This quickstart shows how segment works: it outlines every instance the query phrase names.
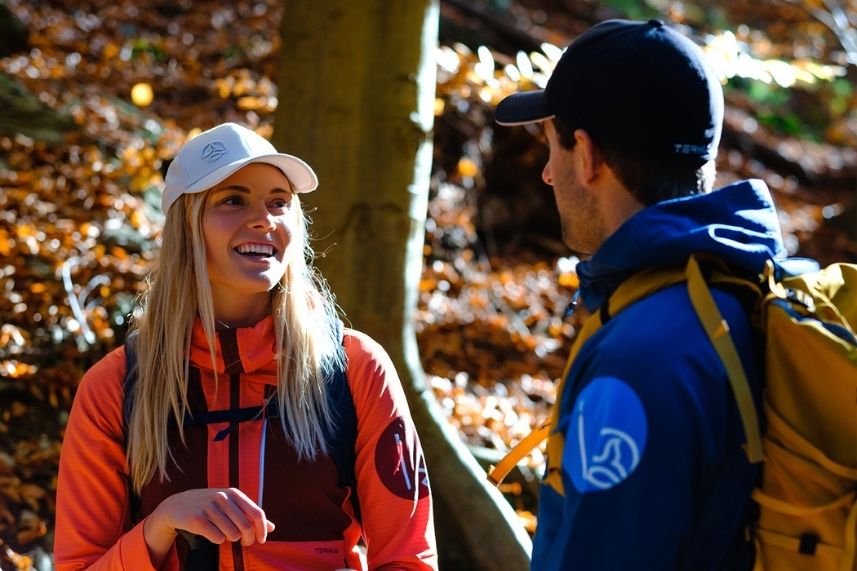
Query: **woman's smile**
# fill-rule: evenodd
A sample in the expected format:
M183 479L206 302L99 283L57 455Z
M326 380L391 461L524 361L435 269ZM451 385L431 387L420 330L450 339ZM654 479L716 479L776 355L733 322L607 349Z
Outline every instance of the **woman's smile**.
M259 260L276 256L277 250L274 245L269 243L247 242L248 243L243 243L233 249L238 253L243 256Z
M263 163L253 163L242 168L213 188L208 195L203 225L208 273L216 313L222 317L248 312L253 315L262 314L268 310L269 293L283 278L289 265L290 245L298 225L297 211L289 180L277 167Z

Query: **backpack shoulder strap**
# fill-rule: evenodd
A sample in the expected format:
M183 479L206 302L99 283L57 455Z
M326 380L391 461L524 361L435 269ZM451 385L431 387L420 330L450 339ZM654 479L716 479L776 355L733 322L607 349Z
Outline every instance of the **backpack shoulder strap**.
M737 402L747 442L746 453L751 464L761 462L763 457L759 423L749 383L735 345L729 332L729 326L718 309L695 256L691 256L685 270L688 283L688 292L693 306L714 348L725 367L729 381Z
M585 342L612 317L636 301L664 288L685 280L684 272L679 267L645 269L626 279L602 306L600 311L589 317L573 343L569 358L558 385L556 400L549 419L523 439L496 464L489 469L488 478L494 485L499 485L517 464L522 459L548 437L548 463L545 480L559 493L563 493L563 485L561 475L561 459L565 441L561 434L551 431L551 427L557 425L559 420L560 400L564 392L565 382L573 362Z
M330 451L330 455L336 467L340 485L350 487L352 504L358 521L361 520L359 501L357 495L355 466L356 458L357 414L347 375L347 360L344 367L335 367L327 374L327 399L328 409L336 415L332 427L332 433L327 431L325 435ZM337 319L337 332L340 345L344 339L344 327L341 321Z
M137 376L137 353L136 349L138 334L136 330L128 334L125 341L125 370L123 378L123 393L124 397L123 406L123 434L126 447L128 442L128 427L133 409L134 404L133 400L134 396L133 390L136 384Z
M328 384L327 390L328 408L337 415L331 431L326 431L325 437L330 447L330 455L336 467L340 485L351 487L354 507L359 521L360 515L356 492L356 477L355 473L357 424L356 410L347 377L347 367L334 367L328 374L327 380ZM126 451L128 443L128 427L134 407L134 389L137 379L137 332L134 331L127 336L125 344L125 374L123 380L123 432ZM140 497L134 492L129 479L129 493L132 524L137 522L140 505ZM259 407L235 412L242 420L250 420L257 417L260 412ZM272 401L266 412L269 417L278 417L279 413L276 402ZM216 415L207 415L191 422L204 423L222 420ZM337 320L337 331L339 342L343 343L344 331L342 322Z
M599 312L602 324L606 322L609 318L617 314L630 305L639 300L667 287L687 280L681 268L673 267L664 268L650 268L641 270L624 281L606 301Z
M516 445L495 465L492 465L487 475L489 481L497 487L522 459L526 456L543 441L548 437L550 430L551 424L550 420L546 420L543 424L531 432Z
M327 435L331 450L331 456L336 464L341 485L351 485L355 480L355 472L354 468L357 425L356 410L346 374L346 368L335 367L327 373L327 404L331 412L336 415L331 433ZM337 326L340 344L343 339L342 325L340 321Z
M535 430L520 442L499 462L489 470L488 479L498 486L515 465L546 438L550 437L548 444L548 463L545 481L562 494L563 483L560 476L562 452L564 441L561 434L550 431L551 425L556 426L565 383L571 364L582 346L597 330L611 318L633 303L662 289L678 283L687 282L692 303L727 370L731 385L737 400L748 443L747 452L753 462L761 461L761 440L758 421L748 382L733 342L728 333L728 325L715 305L706 281L725 287L742 288L758 296L759 286L746 279L734 275L714 260L715 271L709 278L704 277L696 256L691 256L685 268L677 267L654 268L644 269L624 281L597 312L589 318L575 340L568 362L557 389L557 399L552 409L551 419Z
M137 353L136 349L138 334L136 330L128 334L125 341L125 371L123 379L123 442L126 454L126 463L129 438L129 425L134 405L134 389L137 379ZM129 477L128 484L129 510L131 525L135 525L139 521L140 497L135 492Z

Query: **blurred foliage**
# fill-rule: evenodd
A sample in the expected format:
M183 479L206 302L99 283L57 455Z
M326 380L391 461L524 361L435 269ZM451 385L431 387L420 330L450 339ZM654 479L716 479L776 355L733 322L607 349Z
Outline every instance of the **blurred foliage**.
M565 44L596 20L622 14L646 17L653 12L680 24L717 60L727 86L727 132L718 162L721 183L749 176L763 177L774 191L790 250L823 259L857 258L857 238L835 224L853 207L857 164L854 71L832 31L798 5L770 4L537 0L449 1L442 2L441 37L455 29L462 36L445 39L435 55L438 66L435 153L416 326L424 368L439 402L464 439L480 454L501 454L547 416L568 348L584 316L565 314L576 287L575 258L566 251L551 220L555 208L538 175L546 155L535 131L520 129L493 130L493 106L509 92L543 86ZM276 72L278 0L190 1L155 0L144 8L129 0L111 2L66 0L9 0L6 4L28 29L28 47L0 59L0 70L30 92L41 106L71 118L72 128L51 140L19 133L0 135L0 524L0 569L25 569L52 545L53 498L62 433L76 386L84 370L121 341L154 256L163 217L159 210L161 168L188 137L223 120L239 121L269 137L278 97ZM537 451L505 490L531 530L535 524L532 488L543 460Z

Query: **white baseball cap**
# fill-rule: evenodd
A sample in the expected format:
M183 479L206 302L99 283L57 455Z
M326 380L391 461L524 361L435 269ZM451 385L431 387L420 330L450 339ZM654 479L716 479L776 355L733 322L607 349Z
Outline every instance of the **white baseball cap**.
M294 156L278 152L270 142L250 129L234 123L225 123L201 133L184 144L167 170L162 201L163 212L167 213L170 207L182 194L197 193L213 187L249 163L267 163L279 168L289 180L295 193L313 192L318 186L318 179L311 167L301 159Z

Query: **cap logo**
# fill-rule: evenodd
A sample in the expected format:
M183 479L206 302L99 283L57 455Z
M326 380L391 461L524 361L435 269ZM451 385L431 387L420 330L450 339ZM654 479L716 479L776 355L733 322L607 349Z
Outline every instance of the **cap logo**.
M674 150L676 154L697 155L705 155L708 151L708 147L704 146L695 145L687 144L674 144Z
M202 158L209 162L215 162L228 152L227 146L222 141L212 141L204 147L201 154Z

